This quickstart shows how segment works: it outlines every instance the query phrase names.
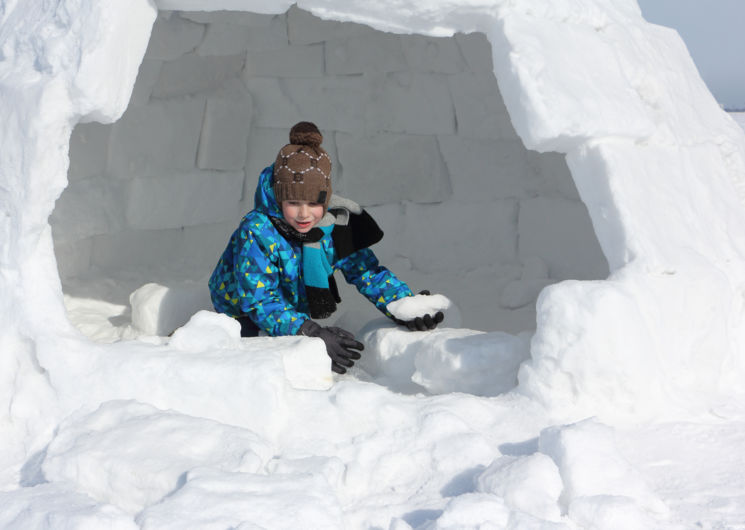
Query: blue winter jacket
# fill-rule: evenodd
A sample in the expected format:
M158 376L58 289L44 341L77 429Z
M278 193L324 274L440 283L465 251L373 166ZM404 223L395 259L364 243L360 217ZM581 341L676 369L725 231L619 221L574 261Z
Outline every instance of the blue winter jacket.
M212 302L217 312L224 313L234 317L247 316L260 328L272 336L295 335L304 321L310 318L302 273L303 243L286 240L270 222L270 217L282 218L281 208L277 203L272 186L273 165L266 168L261 174L255 195L254 209L247 213L231 237L209 281ZM360 249L339 260L331 235L325 235L321 240L321 246L333 270L341 270L347 282L352 284L387 316L386 305L393 300L413 295L408 286L380 264L370 248Z

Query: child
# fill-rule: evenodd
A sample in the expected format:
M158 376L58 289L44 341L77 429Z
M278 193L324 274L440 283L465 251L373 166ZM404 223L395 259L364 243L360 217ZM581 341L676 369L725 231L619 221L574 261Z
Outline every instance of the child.
M443 313L425 314L405 322L395 318L386 310L389 302L413 295L408 286L380 264L369 247L384 236L373 219L356 203L331 194L331 160L321 145L323 136L312 122L300 122L290 130L290 143L280 150L275 162L261 173L255 195L254 209L247 213L232 236L208 283L215 311L235 317L241 324L241 336L257 336L261 329L271 336L302 335L322 338L335 372L344 373L360 356L363 346L351 333L336 327L323 327L312 319L330 317L340 300L333 276L334 270L341 270L347 282L351 283L386 315L411 329L432 329L443 320Z

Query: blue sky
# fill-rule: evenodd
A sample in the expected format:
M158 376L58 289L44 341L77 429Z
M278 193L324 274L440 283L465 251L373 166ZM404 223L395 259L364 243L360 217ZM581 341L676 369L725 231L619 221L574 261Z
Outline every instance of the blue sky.
M638 0L644 16L650 22L671 27L677 30L685 42L697 66L702 77L718 102L728 108L745 108L745 0Z

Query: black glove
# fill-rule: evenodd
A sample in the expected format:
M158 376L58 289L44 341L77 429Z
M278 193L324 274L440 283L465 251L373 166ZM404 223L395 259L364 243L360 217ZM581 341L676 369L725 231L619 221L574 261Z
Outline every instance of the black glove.
M395 323L406 327L411 331L425 331L434 329L436 326L444 320L444 314L440 311L439 311L433 315L426 314L421 317L417 317L413 320L405 321L392 317ZM422 290L417 294L430 295L429 290Z
M351 333L338 327L322 327L317 323L309 319L302 324L297 334L312 337L316 337L320 338L324 341L327 353L332 361L332 370L337 373L342 374L346 373L346 369L353 366L354 361L361 358L361 354L357 350L363 351L364 345L355 339Z

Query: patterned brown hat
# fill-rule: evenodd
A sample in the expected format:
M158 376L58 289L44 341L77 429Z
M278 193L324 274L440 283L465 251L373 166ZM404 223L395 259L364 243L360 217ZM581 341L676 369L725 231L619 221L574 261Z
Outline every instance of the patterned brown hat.
M327 152L320 146L323 137L316 125L310 122L299 122L290 129L289 137L290 143L284 146L279 152L275 161L273 186L276 199L279 204L287 200L303 200L323 204L325 212L332 192L331 181L331 161Z

